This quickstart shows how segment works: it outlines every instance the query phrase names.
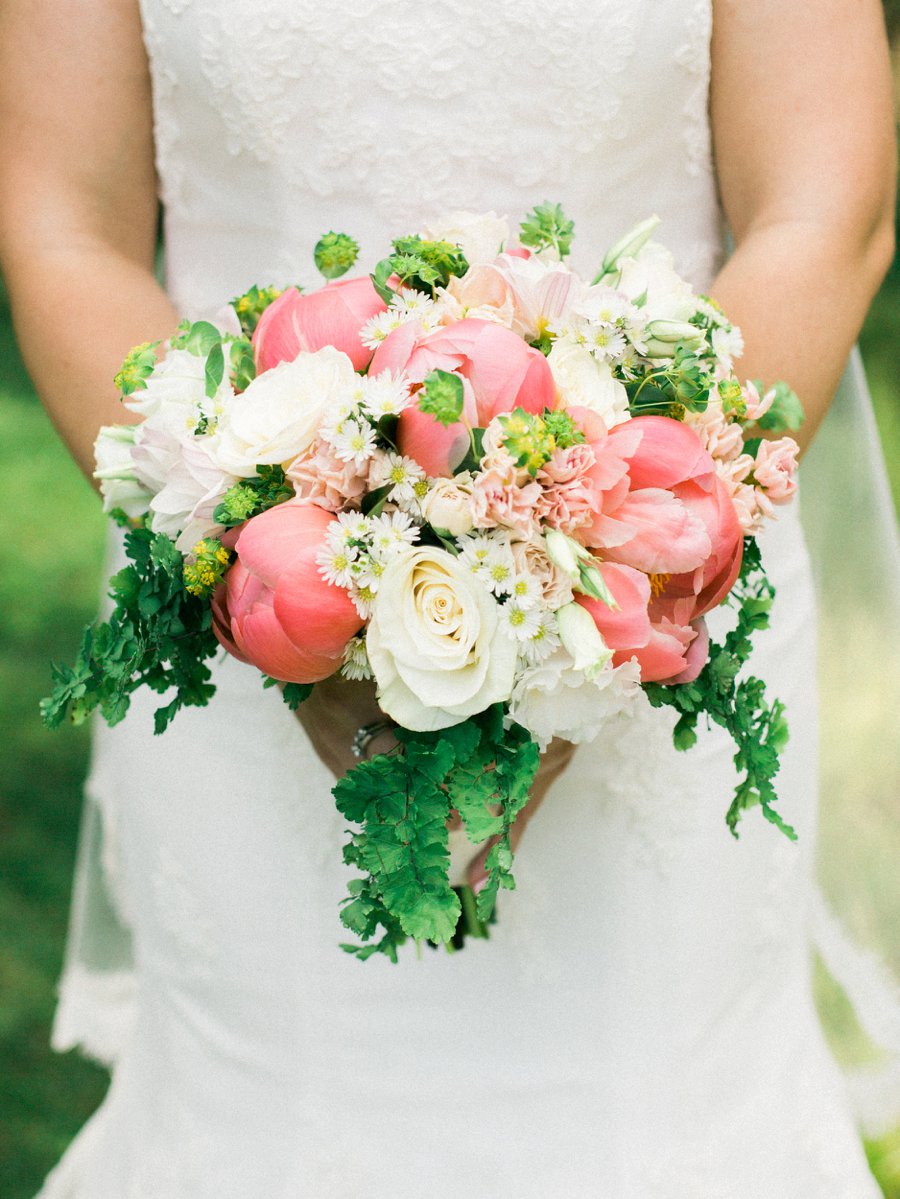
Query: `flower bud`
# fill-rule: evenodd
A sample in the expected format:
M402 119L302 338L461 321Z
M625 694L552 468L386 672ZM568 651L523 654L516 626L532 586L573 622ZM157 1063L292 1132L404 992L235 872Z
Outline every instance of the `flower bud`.
M579 559L581 547L572 539L556 529L550 528L545 531L545 540L547 553L552 562L568 576L575 583L580 581Z
M645 329L649 337L655 341L674 344L680 342L699 344L705 339L705 331L688 322L668 319L657 319L649 322Z
M619 260L627 257L632 258L636 256L645 245L660 222L660 218L654 215L636 225L608 250L602 264L600 272L594 283L598 282L606 275L614 271L617 267Z
M578 603L572 602L557 611L556 616L560 638L564 647L573 659L575 669L582 672L589 678L596 676L611 660L613 653L606 644L589 612Z

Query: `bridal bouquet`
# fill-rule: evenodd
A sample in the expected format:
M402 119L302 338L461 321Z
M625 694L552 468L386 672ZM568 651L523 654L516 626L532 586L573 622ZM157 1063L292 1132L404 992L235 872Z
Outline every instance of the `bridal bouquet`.
M396 724L397 748L356 765L333 789L339 809L352 827L343 859L362 873L350 883L341 921L362 941L351 952L392 956L407 937L445 944L457 935L462 896L448 881L448 818L456 812L474 845L492 838L484 890L463 897L473 929L489 918L499 889L514 887L510 833L549 740L586 741L637 702L676 707L675 745L690 748L700 715L725 727L734 738L740 780L726 817L731 828L751 805L792 837L777 810L773 781L786 731L781 703L767 701L761 681L741 674L755 630L765 627L772 594L753 536L795 490L796 443L763 436L798 423L798 403L789 389L740 385L732 371L741 336L712 301L693 292L645 221L610 250L590 283L565 265L573 230L557 204L536 207L514 237L502 219L463 214L399 240L370 276L337 281L354 263L358 247L346 234L325 234L314 253L327 284L315 292L253 287L211 321L185 322L164 346L145 344L130 352L116 382L139 423L102 429L95 452L106 507L125 527L130 565L111 580L115 610L107 622L87 630L75 668L56 668L53 694L42 706L49 726L98 708L111 724L123 718L132 691L144 684L168 696L155 718L159 733L184 705L205 705L215 692L207 662L220 649L258 668L294 707L328 676L374 680L381 709ZM734 609L729 633L711 642L703 615L724 602Z

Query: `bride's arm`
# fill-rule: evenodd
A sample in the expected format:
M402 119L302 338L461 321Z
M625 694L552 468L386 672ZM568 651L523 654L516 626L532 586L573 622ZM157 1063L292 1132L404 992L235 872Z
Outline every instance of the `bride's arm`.
M870 303L892 258L896 157L888 51L880 0L714 0L711 108L717 175L724 209L737 249L712 286L712 294L744 333L746 348L739 367L744 377L788 381L803 401L808 416L799 439L807 446L827 408Z
M175 312L153 275L157 209L153 154L150 84L136 0L3 0L0 12L0 258L24 359L51 418L86 475L93 467L92 445L100 426L131 418L117 401L112 380L130 346L169 334L178 322Z

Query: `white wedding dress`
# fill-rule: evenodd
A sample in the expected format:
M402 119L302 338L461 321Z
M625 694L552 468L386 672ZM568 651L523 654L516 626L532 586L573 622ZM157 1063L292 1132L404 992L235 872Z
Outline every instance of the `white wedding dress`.
M782 810L801 835L795 846L751 812L734 842L723 821L734 783L730 742L716 729L685 755L671 749L671 714L648 710L579 753L530 825L517 856L518 891L503 895L492 936L456 955L407 948L396 967L379 958L363 965L339 951L343 825L329 794L331 782L292 715L249 667L223 661L212 707L181 714L163 739L150 735L155 697L139 697L123 727L98 730L91 791L103 816L108 884L134 939L135 970L111 971L106 983L119 1044L110 1094L41 1191L43 1199L450 1199L866 1199L877 1195L811 1000L809 933L817 776L813 603L808 564L796 513L787 510L765 538L765 556L779 592L773 629L760 637L756 668L787 705L792 735L781 775ZM707 118L711 0L440 0L343 0L143 0L143 17L153 74L169 292L185 314L209 313L254 282L315 282L311 248L326 229L347 230L362 243L366 268L385 252L389 238L453 208L505 212L515 221L536 202L559 199L576 224L574 266L590 272L606 247L636 220L654 212L683 272L701 286L713 278L723 245ZM56 1039L109 1049L112 1034L99 1007L84 1026L84 999L69 976Z

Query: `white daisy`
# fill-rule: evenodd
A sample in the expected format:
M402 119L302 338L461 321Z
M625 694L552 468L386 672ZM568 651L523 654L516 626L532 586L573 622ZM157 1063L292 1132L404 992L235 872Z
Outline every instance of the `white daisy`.
M500 606L500 627L507 636L517 641L524 642L530 642L541 627L541 614L539 609L533 606L525 607L515 600L511 599L504 604Z
M409 405L411 397L408 382L401 376L394 377L388 370L373 377L368 377L364 380L365 386L361 404L362 410L376 420L384 416L398 414Z
M540 609L538 627L528 640L523 642L520 647L520 654L529 665L536 665L548 658L561 643L558 633L556 620L553 613L546 609Z
M345 678L355 681L372 679L373 675L368 658L364 636L359 636L351 639L345 648L341 673Z
M542 589L537 579L529 574L516 574L513 579L509 589L510 598L524 609L532 608L539 604L542 598Z
M333 545L327 538L315 557L320 574L331 584L347 589L352 587L354 580L353 570L358 554L357 546L346 544Z
M357 469L361 468L372 455L376 447L376 436L374 430L367 420L346 419L329 439L337 457L343 461L353 463Z

